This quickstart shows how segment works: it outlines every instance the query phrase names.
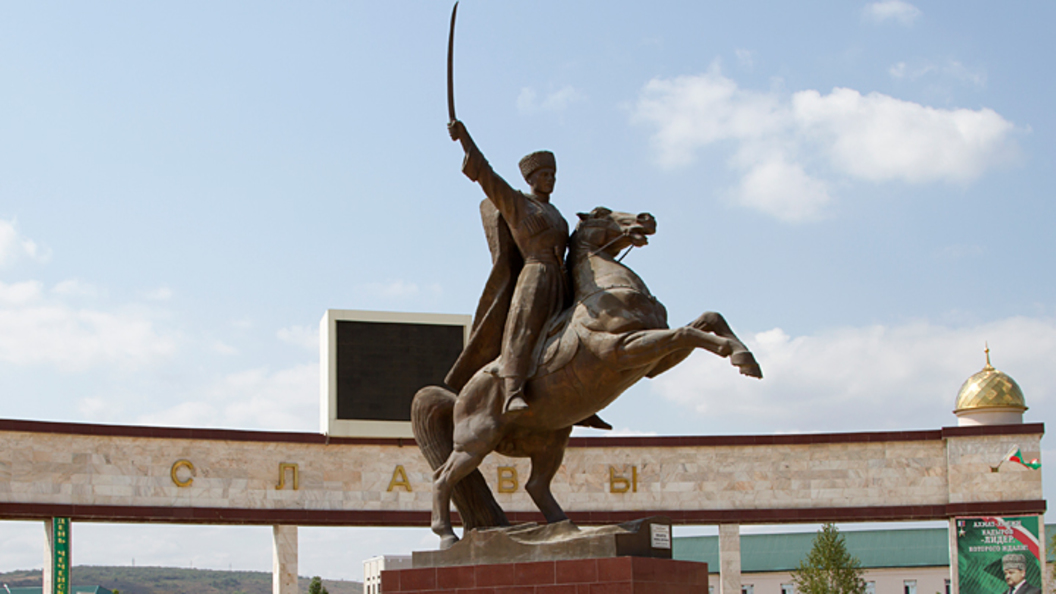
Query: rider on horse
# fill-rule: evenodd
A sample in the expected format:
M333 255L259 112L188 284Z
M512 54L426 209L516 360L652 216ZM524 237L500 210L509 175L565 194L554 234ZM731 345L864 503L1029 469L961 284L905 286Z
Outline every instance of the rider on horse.
M480 206L494 267L478 306L470 341L446 378L447 383L458 391L479 368L501 356L498 373L503 379L504 397L503 414L516 414L526 411L529 407L524 388L527 381L534 373L545 338L544 331L549 320L564 309L571 301L568 277L564 262L569 233L567 222L550 202L556 179L556 159L550 151L539 151L526 156L519 162L521 173L533 191L526 193L516 190L495 172L475 144L461 121L455 120L448 125L452 139L461 141L465 154L462 171L472 180L480 184L487 198ZM603 421L591 419L590 427L609 428Z

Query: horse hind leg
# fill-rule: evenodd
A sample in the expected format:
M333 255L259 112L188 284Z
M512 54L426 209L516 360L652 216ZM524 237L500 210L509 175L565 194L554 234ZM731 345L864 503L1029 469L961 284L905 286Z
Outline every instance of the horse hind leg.
M453 451L453 410L457 396L448 389L436 386L430 386L420 390L412 401L411 416L413 433L420 449L434 471L438 471L449 459ZM475 469L453 487L451 498L460 514L464 529L503 526L508 526L509 522L479 470Z
M741 374L752 377L762 378L761 368L750 351L732 330L722 315L716 312L705 312L690 324L690 326L726 339L730 341L732 350L729 356L731 363L739 368Z
M531 454L532 471L525 487L534 502L543 514L549 524L566 520L567 516L554 497L551 490L551 482L561 465L571 428L561 430L555 431L550 438L540 445L539 449Z
M440 549L447 549L458 541L452 526L450 508L453 492L457 484L465 477L477 469L485 456L455 449L444 464L434 473L432 521L431 527L434 533L441 537Z

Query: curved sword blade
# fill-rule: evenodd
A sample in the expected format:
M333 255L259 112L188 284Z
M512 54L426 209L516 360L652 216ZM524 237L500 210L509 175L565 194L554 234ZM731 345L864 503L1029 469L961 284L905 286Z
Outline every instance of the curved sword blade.
M453 64L455 23L457 12L458 2L456 1L452 10L447 59L447 97L448 105L449 119L452 123L457 119L455 113L453 81Z

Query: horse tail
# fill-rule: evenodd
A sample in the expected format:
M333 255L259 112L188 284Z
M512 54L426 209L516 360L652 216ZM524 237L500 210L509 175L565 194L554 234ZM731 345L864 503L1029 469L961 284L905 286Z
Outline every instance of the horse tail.
M429 386L418 391L412 402L411 409L412 430L419 448L434 471L445 463L453 450L453 436L454 432L453 411L457 396L448 389L436 386ZM464 529L504 526L508 526L509 522L493 495L482 474L476 469L456 484L451 498L459 512Z

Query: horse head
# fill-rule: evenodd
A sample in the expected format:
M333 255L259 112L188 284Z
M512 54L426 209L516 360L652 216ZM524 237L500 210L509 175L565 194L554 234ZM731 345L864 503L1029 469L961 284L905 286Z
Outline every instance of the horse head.
M614 258L621 251L629 246L640 247L648 243L647 236L656 233L656 219L649 213L634 214L622 212L616 212L604 207L596 207L589 213L578 213L579 220L574 235L576 239L572 244L586 244L593 254L604 253Z

